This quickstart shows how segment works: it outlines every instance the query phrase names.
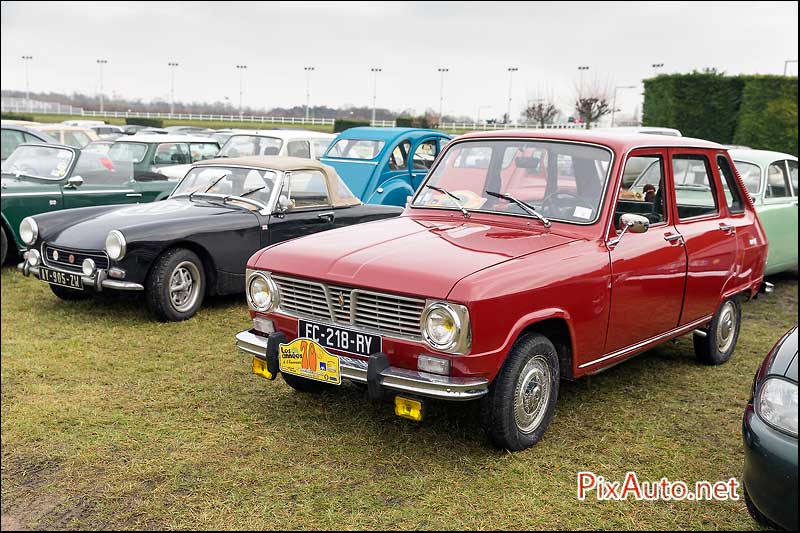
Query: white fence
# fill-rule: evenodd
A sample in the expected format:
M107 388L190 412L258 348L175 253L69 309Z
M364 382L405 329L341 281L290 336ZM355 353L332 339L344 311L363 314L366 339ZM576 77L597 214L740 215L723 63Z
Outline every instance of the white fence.
M20 113L62 114L69 115L81 115L85 112L82 108L64 104L31 100L26 100L25 98L3 97L0 101L0 108L3 112Z
M553 124L547 124L542 127L538 124L514 123L510 124L498 123L474 122L445 122L439 125L439 129L448 130L495 130L518 129L584 129L586 125L573 123Z

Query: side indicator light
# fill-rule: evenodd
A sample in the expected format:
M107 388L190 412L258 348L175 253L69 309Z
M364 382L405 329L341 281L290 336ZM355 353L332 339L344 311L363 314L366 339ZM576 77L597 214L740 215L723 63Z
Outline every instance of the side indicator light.
M267 362L260 359L254 356L252 364L252 372L257 375L261 376L269 380L274 380L275 376L268 370L267 366Z
M423 403L420 401L402 397L400 396L395 396L395 413L397 416L419 422L423 419Z

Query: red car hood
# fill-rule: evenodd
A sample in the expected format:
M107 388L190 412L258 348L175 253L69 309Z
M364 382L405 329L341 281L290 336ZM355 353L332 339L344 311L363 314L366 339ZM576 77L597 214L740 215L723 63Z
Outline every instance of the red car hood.
M540 227L525 229L504 227L465 220L435 221L404 216L316 234L272 246L250 260L249 267L301 277L384 291L435 298L445 298L459 280L478 271L518 257L573 241L575 237L558 234Z

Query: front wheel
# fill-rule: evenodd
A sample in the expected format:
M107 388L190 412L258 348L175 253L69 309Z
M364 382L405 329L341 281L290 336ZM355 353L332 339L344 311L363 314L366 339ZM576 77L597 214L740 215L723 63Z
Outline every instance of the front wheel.
M491 442L497 447L513 451L523 450L536 444L544 434L554 413L559 387L560 372L557 352L552 342L546 337L540 334L525 334L514 345L488 393L482 400L482 425Z
M181 321L192 317L200 307L204 298L206 285L204 268L202 262L196 254L189 249L177 248L165 252L154 264L146 280L145 294L148 307L160 321Z
M738 339L741 319L741 307L737 299L729 298L722 303L713 318L707 330L705 335L694 333L693 340L695 353L699 362L706 365L719 365L728 361L732 355Z
M8 246L8 240L6 234L5 227L0 227L0 266L4 265L7 256Z
M78 301L87 299L92 296L85 291L73 289L57 285L49 284L51 291L60 299L66 301Z

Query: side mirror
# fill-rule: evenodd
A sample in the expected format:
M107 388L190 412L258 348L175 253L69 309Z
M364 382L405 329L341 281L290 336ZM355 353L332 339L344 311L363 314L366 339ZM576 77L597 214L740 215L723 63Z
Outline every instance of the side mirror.
M281 194L278 198L277 203L279 212L284 213L294 208L296 203L292 200Z
M77 188L83 185L84 181L82 177L78 175L79 176L74 176L70 177L67 181L66 187L73 188Z
M620 223L622 226L622 230L620 234L607 242L608 247L615 247L622 239L626 232L630 231L632 233L644 233L648 231L650 222L646 217L636 214L626 213L621 216Z

